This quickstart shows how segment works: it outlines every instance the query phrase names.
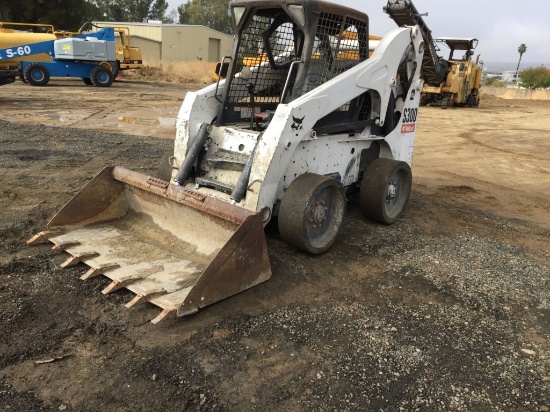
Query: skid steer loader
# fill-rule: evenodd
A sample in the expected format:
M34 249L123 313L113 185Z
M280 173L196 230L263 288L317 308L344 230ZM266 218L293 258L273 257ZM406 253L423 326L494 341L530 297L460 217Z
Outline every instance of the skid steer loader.
M401 27L384 36L369 58L368 15L349 8L318 0L232 0L230 6L236 34L232 54L222 60L229 63L226 78L196 92L188 92L178 115L174 150L164 177L149 177L121 167L107 167L68 202L48 224L46 229L27 241L31 244L45 238L70 255L63 267L83 262L90 268L83 276L84 280L100 274L112 279L104 294L124 287L136 294L127 306L147 301L162 308L154 323L170 315L183 316L269 279L271 273L263 227L277 215L280 235L286 242L314 255L328 250L337 240L346 209L346 194L359 192L361 210L367 218L389 225L400 218L411 191L411 165L422 81L420 75L425 44L420 26ZM388 1L389 8L403 7L408 1ZM357 52L348 57L352 41ZM248 63L257 56L257 65ZM342 33L357 33L351 38Z

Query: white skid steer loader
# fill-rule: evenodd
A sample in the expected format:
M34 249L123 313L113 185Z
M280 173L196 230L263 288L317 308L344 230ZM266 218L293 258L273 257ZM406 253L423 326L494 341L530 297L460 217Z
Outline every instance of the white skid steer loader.
M282 239L301 250L318 255L335 243L345 215L347 193L359 192L361 209L366 218L390 225L400 217L411 193L411 165L422 82L420 76L424 47L423 36L418 26L402 27L385 36L369 58L368 16L353 9L318 0L237 0L230 3L236 33L232 54L224 58L226 77L197 92L188 92L179 112L174 152L169 161L168 173L160 178L147 176L119 167L108 167L84 187L48 224L46 229L29 240L28 244L47 239L71 255L63 267L82 262L90 267L83 279L101 274L113 280L104 293L125 287L137 295L126 306L146 301L163 308L153 323L173 314L184 315L267 280L271 275L263 227L276 215ZM403 7L403 1L390 1L387 7Z

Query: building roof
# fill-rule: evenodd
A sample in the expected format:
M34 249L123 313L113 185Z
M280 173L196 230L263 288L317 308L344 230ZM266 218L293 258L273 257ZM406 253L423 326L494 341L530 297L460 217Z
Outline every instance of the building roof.
M226 36L232 36L232 34L228 34L211 28L203 25L193 25L170 23L163 23L158 21L146 22L123 22L101 21L93 21L92 24L103 26L111 27L120 26L127 26L129 25L134 26L157 27L202 27Z

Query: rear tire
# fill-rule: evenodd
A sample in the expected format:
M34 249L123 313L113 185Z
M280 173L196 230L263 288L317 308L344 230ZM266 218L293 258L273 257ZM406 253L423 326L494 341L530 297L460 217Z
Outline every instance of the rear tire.
M372 162L368 169L365 171L360 190L360 208L363 214L367 219L379 222L385 224L392 224L400 218L409 199L412 185L412 176L410 166L405 162L389 159L379 158Z
M50 74L47 68L43 65L39 63L30 63L25 69L23 74L26 81L30 84L34 86L43 86L47 85L50 79Z
M112 71L113 73L113 78L116 79L120 71L120 69L118 61L116 61L115 63L114 61L114 66Z
M113 75L109 68L104 65L98 65L91 70L90 75L90 79L93 85L100 87L107 87L111 86L114 80Z
M119 70L119 65L118 61L109 61L107 62L101 62L101 65L103 65L109 69L112 73L113 75L113 79L116 79L120 69Z
M336 180L332 178L311 173L306 173L295 179L286 191L280 206L278 218L278 225L281 236L287 243L312 254L319 254L329 249L334 243L342 225L345 213L346 203L342 185Z

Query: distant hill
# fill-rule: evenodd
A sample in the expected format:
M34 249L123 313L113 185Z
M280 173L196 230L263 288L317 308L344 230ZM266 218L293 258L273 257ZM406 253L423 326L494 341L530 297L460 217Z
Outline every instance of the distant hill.
M484 72L494 72L498 73L506 71L515 71L517 66L517 62L496 62L484 61ZM522 62L520 66L520 71L529 68L534 68L543 66L550 69L550 63L538 63Z

